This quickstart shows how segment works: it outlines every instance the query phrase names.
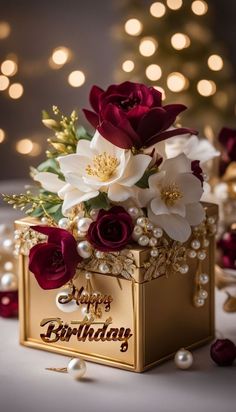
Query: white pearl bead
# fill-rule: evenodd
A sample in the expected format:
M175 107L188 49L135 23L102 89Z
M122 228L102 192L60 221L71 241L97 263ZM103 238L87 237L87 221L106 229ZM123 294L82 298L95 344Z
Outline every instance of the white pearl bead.
M59 297L64 295L66 297L70 294L71 290L69 287L67 288L65 288L59 291L56 296L56 305L59 310L65 313L70 313L75 311L79 308L75 300L71 300L70 302L63 304L58 302Z
M139 225L144 228L147 224L148 223L148 219L144 217L139 217L137 220L137 225Z
M196 250L198 250L199 249L201 245L199 240L195 239L191 242L191 247Z
M105 273L109 273L110 271L110 269L108 265L104 262L102 263L100 263L99 266L99 271L105 274Z
M152 247L157 245L157 239L154 237L152 237L149 241L149 245Z
M199 296L200 298L205 300L205 298L206 300L208 296L208 292L206 290L202 289L199 291Z
M140 213L139 209L136 207L130 207L128 210L128 212L133 219L134 217L134 219L138 217Z
M90 272L86 272L85 274L85 278L88 280L90 280L92 277L92 273Z
M61 218L58 222L58 226L63 229L68 229L69 225L69 219L64 217L65 218Z
M137 225L134 227L133 234L136 236L141 236L143 232L143 230L141 226Z
M88 241L84 240L85 241L80 241L77 245L77 249L78 253L81 257L86 259L87 258L91 257L92 253L92 249L91 245Z
M188 251L188 256L191 258L195 258L197 255L196 251L191 249L191 250Z
M198 259L200 260L204 260L206 257L206 252L204 251L199 251L197 254Z
M6 273L1 277L0 284L0 289L4 291L17 290L18 286L18 280L15 274L13 273Z
M91 209L90 214L91 218L94 220L96 220L99 212L99 209Z
M48 224L48 218L46 217L42 217L41 220L41 224L46 225Z
M104 257L104 252L100 251L96 251L95 254L96 258L101 259Z
M179 271L181 274L186 274L189 270L189 266L186 264L182 264L184 265L180 266Z
M8 262L5 262L4 266L4 270L9 271L11 271L13 268L13 263L10 261L6 261Z
M163 230L160 228L155 228L154 227L153 232L154 237L159 238L161 238L163 235Z
M142 235L138 240L139 245L143 246L147 246L149 243L149 238L147 237L148 236Z
M146 229L149 231L152 231L154 227L154 225L150 222L146 225Z
M204 247L208 247L210 243L208 239L204 239L203 244Z
M205 302L204 299L201 298L197 296L194 298L194 302L196 306L196 307L200 307L204 306Z
M150 252L150 255L153 257L157 257L159 253L159 252L157 248L153 248Z
M86 365L84 360L80 358L73 358L75 359L71 359L68 364L67 369L68 374L69 374L76 380L81 378L85 375L86 371Z
M92 219L84 217L78 220L77 226L79 231L83 233L86 233L88 231L89 227L92 222Z
M182 347L175 355L175 359L174 357L175 364L178 368L184 370L188 369L192 366L193 362L193 357L191 352L183 348Z
M215 222L216 221L214 217L212 216L210 217L208 217L207 222L211 225L213 225Z
M199 276L199 280L200 284L201 284L203 285L208 283L209 282L209 278L208 274L204 273L201 273Z

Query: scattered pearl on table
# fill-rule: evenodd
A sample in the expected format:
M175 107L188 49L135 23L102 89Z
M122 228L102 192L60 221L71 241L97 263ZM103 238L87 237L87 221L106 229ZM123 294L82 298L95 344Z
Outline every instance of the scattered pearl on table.
M65 218L61 218L58 222L58 226L62 229L66 229L64 230L68 229L69 225L69 219L64 217Z
M79 219L77 223L78 230L83 233L86 233L88 231L89 227L92 222L92 219L84 217L83 217Z
M1 277L0 284L0 289L4 291L17 290L18 286L18 281L16 275L13 273L6 273Z
M191 352L183 348L176 352L174 360L175 361L175 365L180 369L184 370L188 369L192 366L193 362L193 357Z
M92 253L92 249L91 244L87 241L86 240L78 242L77 247L78 254L83 258L86 258L84 259L91 257Z
M70 360L67 367L67 371L73 378L77 380L82 378L85 375L86 371L86 364L84 360L80 358L74 358Z

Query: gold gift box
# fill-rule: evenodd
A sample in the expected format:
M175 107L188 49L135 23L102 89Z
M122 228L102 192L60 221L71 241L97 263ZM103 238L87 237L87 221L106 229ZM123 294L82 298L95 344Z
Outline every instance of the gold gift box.
M23 254L20 255L19 292L20 314L20 343L26 346L75 357L80 356L86 360L137 372L142 372L174 356L177 350L182 347L191 349L204 344L214 338L214 252L215 246L214 235L210 239L207 256L203 263L203 271L209 274L210 279L205 288L208 293L208 298L203 307L194 307L193 302L193 297L196 269L196 262L193 258L189 263L190 267L188 274L173 273L168 277L164 275L148 281L144 280L145 269L143 265L151 249L137 248L131 249L138 269L134 273L133 280L126 279L109 274L93 273L92 278L93 288L113 298L109 312L102 310L102 317L90 325L96 332L107 320L107 330L114 329L107 340L79 339L73 333L68 341L63 338L55 342L46 343L41 337L47 335L47 328L52 322L52 327L61 324L67 328L79 328L84 317L79 309L75 312L65 313L59 310L54 302L59 290L42 290L37 283L34 276L28 271L28 257ZM37 223L33 220L28 218L16 221L16 229ZM205 204L207 211L207 216L217 216L217 206L212 204ZM116 336L123 336L127 330L127 350L122 351L122 340L110 338ZM86 286L86 275L79 275L75 282L78 288Z

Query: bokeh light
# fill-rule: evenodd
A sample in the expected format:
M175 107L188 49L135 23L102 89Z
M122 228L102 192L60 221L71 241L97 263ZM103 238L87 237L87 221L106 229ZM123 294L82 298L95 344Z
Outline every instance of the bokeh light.
M33 149L33 142L29 139L25 138L27 139L20 139L16 144L16 149L18 153L23 154L29 154Z
M1 70L4 75L9 76L14 76L16 73L18 69L17 64L15 61L8 59L1 64Z
M71 86L74 87L81 87L85 82L85 75L82 71L78 70L71 72L68 77L68 81Z
M180 9L183 3L183 0L167 0L167 6L172 10L176 10Z
M133 61L131 60L127 60L123 62L122 67L123 71L128 72L128 73L133 71L135 66Z
M150 12L153 17L160 18L164 16L166 12L166 8L164 4L160 2L154 2L150 7Z
M6 134L5 136L5 131L2 129L0 129L0 143L1 143L5 140Z
M182 33L176 33L171 37L171 41L172 47L176 49L177 50L181 50L190 46L190 38L186 35Z
M174 73L169 74L167 80L167 85L170 91L171 90L173 92L179 92L185 89L188 85L188 81L186 77L181 73L177 72L172 72Z
M62 47L57 47L57 48L53 50L52 57L51 57L54 64L58 65L59 66L63 66L69 59L71 53L69 49L61 46Z
M152 81L156 81L160 79L162 75L162 71L159 65L156 64L152 64L147 67L145 72L148 79Z
M208 6L206 2L202 0L197 0L193 1L193 2L191 6L191 10L192 8L193 13L199 16L206 14L208 10Z
M158 46L158 44L156 40L150 37L145 37L140 41L139 50L140 54L143 56L148 57L152 56L155 52Z
M9 94L10 98L14 99L18 99L22 96L24 91L23 86L19 83L14 83L10 85L9 90Z
M0 24L0 39L4 39L8 37L9 36L11 31L11 27L10 27L9 23L5 22L6 21L1 21Z
M9 79L7 79L9 78L3 75L0 75L0 91L3 91L7 89L10 83Z
M200 95L207 97L213 95L216 91L216 85L213 81L204 79L201 79L197 84L197 89Z
M135 18L130 18L132 19L127 20L125 24L125 29L126 33L132 36L137 36L141 33L143 29L143 25L142 25L141 21Z
M208 66L211 70L216 71L218 71L222 69L223 67L223 60L220 55L212 54L208 59Z

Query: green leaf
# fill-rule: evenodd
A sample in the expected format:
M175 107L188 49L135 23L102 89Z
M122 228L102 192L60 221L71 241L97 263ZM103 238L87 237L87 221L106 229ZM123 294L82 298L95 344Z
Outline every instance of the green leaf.
M84 201L86 209L90 210L93 209L108 209L109 205L109 202L106 193L100 193L97 197L89 200L85 202Z
M36 208L35 210L30 213L30 216L37 218L43 216L44 214L44 212L42 208L40 207Z
M49 119L50 117L47 111L43 110L42 111L42 119Z
M47 159L47 160L40 164L37 168L38 171L41 172L49 172L47 171L51 170L49 171L54 170L54 173L59 174L60 172L59 166L57 161L54 159Z
M82 139L91 141L92 139L92 135L89 134L83 126L79 126L77 129L76 133L78 140Z
M139 188L143 188L144 189L149 187L148 180L151 175L157 172L155 171L157 170L151 169L146 171L145 171L144 175L142 177L136 184Z

